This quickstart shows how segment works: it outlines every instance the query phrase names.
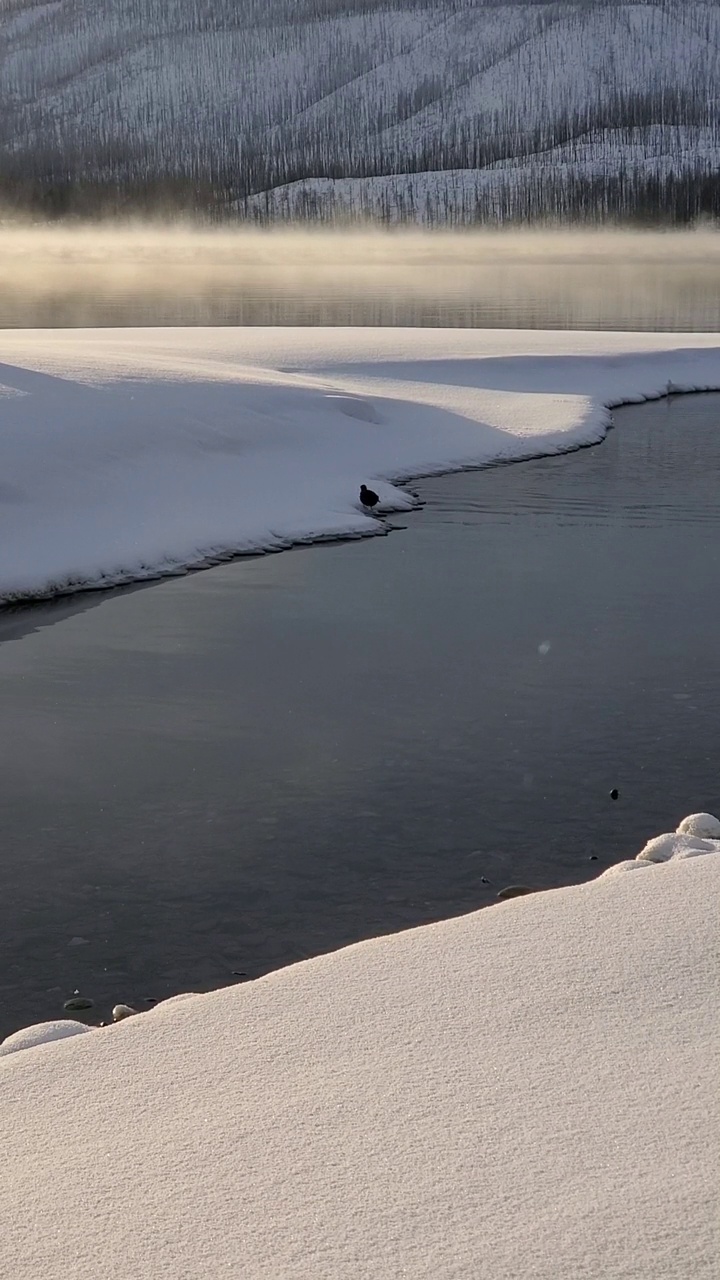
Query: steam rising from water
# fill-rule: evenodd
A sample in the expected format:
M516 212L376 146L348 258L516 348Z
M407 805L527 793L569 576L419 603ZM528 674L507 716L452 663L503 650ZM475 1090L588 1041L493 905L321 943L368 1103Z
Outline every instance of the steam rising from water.
M720 233L710 229L689 232L565 231L424 232L412 230L212 229L152 223L143 225L41 226L0 226L0 326L221 323L498 325L536 327L720 329Z

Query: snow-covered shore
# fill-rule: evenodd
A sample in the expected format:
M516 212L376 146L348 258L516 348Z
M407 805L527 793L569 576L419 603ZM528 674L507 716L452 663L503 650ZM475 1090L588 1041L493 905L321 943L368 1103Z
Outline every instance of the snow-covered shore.
M389 508L406 508L411 501L391 482L409 476L561 451L601 440L609 424L608 406L656 397L668 391L720 389L720 335L403 329L216 329L5 331L0 336L0 601L178 572L233 553L279 549L298 541L375 533L381 527L358 507L359 482L371 482Z
M589 884L514 899L465 917L360 944L228 990L172 1000L117 1025L0 1058L0 1119L4 1174L0 1184L0 1271L19 1280L151 1280L230 1276L355 1280L398 1277L587 1280L709 1280L717 1275L718 1134L720 1125L717 912L720 866L719 844L692 832L711 829L698 821L652 854L619 865Z

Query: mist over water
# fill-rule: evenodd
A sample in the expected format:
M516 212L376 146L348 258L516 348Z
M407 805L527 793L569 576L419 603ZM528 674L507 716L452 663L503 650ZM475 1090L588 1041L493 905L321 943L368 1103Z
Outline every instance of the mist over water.
M179 224L112 225L0 225L0 327L58 327L132 325L362 325L693 330L720 331L720 232L710 229L679 232L588 230L422 232L418 230L211 229Z

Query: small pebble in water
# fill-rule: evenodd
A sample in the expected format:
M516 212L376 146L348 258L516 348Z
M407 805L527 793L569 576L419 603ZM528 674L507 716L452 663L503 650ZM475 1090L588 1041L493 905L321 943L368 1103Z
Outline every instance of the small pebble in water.
M485 884L489 884L489 881L484 877L485 876L481 877L481 883Z
M597 855L590 855L590 861L596 861L598 860Z
M113 1007L112 1013L113 1021L118 1022L126 1018L136 1015L138 1011L130 1006L123 1004L119 1004Z
M614 788L609 792L611 799L616 800L619 798L619 792L617 788Z
M68 1012L75 1012L90 1009L94 1007L92 999L76 995L64 1002L64 1010Z

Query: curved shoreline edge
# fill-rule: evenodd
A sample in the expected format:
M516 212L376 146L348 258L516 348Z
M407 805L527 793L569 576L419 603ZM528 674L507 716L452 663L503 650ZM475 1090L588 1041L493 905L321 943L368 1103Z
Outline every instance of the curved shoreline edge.
M357 490L362 479L380 490L384 512L410 510L414 500L397 486L416 478L570 452L603 441L617 407L681 394L720 391L720 335L516 331L349 329L160 329L152 330L5 331L0 343L0 605L17 604L177 575L241 556L263 554L310 543L377 535L387 531L358 507Z

